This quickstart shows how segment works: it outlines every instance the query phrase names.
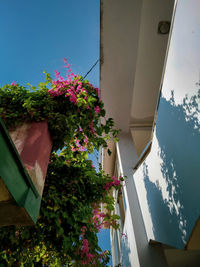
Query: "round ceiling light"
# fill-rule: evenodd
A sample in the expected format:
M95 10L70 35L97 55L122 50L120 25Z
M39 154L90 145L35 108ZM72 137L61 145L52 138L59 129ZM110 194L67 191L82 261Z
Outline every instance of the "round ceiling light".
M160 21L158 25L158 34L169 34L170 28L170 22L168 21Z

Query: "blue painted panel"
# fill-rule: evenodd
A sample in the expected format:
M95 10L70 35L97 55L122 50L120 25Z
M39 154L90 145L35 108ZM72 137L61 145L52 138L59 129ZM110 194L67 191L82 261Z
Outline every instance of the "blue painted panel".
M182 0L178 2L170 45L163 85L157 115L156 127L154 132L151 151L144 162L136 172L134 177L148 238L150 238L179 248L183 248L189 237L196 221L200 214L200 79L200 15L199 17L200 4L199 0Z
M102 250L103 251L107 250L111 252L111 246L110 233L110 229L101 229L99 233L97 233L98 240L98 244ZM109 261L108 266L112 266L112 256L111 256Z

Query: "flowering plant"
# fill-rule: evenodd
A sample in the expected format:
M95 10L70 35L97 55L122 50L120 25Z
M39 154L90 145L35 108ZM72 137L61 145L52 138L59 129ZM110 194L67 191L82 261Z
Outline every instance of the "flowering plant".
M109 192L112 188L119 189L123 178L111 177L105 174L101 169L98 173L87 158L87 154L100 146L107 147L106 141L111 136L116 138L118 131L113 128L114 124L112 119L105 119L105 112L103 103L100 99L98 89L92 86L89 82L74 74L68 68L67 80L63 79L57 71L55 73L56 79L51 79L49 74L46 74L46 82L39 84L37 89L29 85L30 90L15 83L7 85L0 89L0 114L9 129L14 128L24 122L47 120L53 143L53 150L61 149L59 154L52 152L47 172L40 213L37 224L31 227L17 227L13 226L0 228L0 264L5 262L12 266L30 266L37 263L53 266L105 266L109 259L109 251L102 252L98 245L97 233L104 226L117 228L119 216L114 214L114 200ZM103 213L100 209L102 202L106 209ZM67 62L65 67L69 68Z
M24 122L48 120L49 130L53 140L53 149L55 150L62 149L66 144L74 151L82 151L86 149L91 153L94 148L98 149L100 145L106 147L106 141L109 135L113 135L114 139L117 135L118 131L113 128L114 124L111 118L105 120L105 111L103 103L99 96L99 90L80 76L74 75L69 68L69 71L66 79L62 78L59 72L55 71L55 75L56 79L52 79L49 74L46 74L46 80L44 83L40 83L37 88L36 88L28 84L29 88L24 87L19 85L14 82L10 85L6 85L0 89L0 114L8 128L14 128L18 125ZM70 64L65 64L68 69ZM105 123L102 122L104 118Z
M109 259L109 251L102 251L98 245L97 234L100 229L104 226L118 228L118 216L111 213L114 209L114 201L112 197L105 188L111 188L119 189L122 178L118 179L104 174L102 170L98 172L93 168L90 160L84 160L80 157L79 161L73 158L69 163L64 153L60 155L53 153L49 164L42 201L40 215L36 225L29 227L17 227L13 226L0 228L0 235L1 239L0 246L0 264L3 259L12 266L31 266L31 264L39 262L46 265L51 266L105 266ZM100 208L100 202L106 207L106 211L102 212Z

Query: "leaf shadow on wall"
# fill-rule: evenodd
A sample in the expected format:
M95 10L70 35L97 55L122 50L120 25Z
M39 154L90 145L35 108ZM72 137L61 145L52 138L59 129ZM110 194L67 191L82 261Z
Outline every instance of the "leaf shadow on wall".
M200 111L199 107L200 103L200 90L192 97L185 96L181 104L175 104L174 94L172 90L170 100L167 100L163 97L160 98L155 133L159 146L157 153L162 162L160 166L162 177L165 181L167 185L168 198L163 198L162 190L162 186L159 182L160 178L160 174L153 179L156 183L151 181L151 176L148 165L145 160L143 164L143 172L149 210L151 215L155 240L180 248L184 248L185 242L187 241L197 219L200 214L200 192L199 194L200 185ZM148 156L151 157L152 149Z
M130 259L129 260L130 254L130 245L128 239L128 237L124 236L123 236L121 240L122 254L122 262L123 266L131 266Z

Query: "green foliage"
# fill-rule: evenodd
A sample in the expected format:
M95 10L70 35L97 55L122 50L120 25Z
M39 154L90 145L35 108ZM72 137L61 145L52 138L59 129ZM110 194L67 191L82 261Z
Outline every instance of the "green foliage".
M45 264L49 266L105 266L109 259L109 251L102 252L98 245L97 234L102 224L117 228L119 216L113 214L114 208L114 200L109 192L110 188L120 189L120 180L106 175L102 170L96 172L91 163L87 158L87 154L99 149L100 146L107 147L107 140L111 137L117 139L118 130L114 129L114 123L112 119L105 119L105 111L103 103L98 96L98 90L91 85L88 81L76 76L67 80L59 79L55 81L51 79L50 75L46 73L46 81L39 84L37 88L28 84L29 89L14 83L0 88L0 115L4 120L8 129L13 130L24 122L41 121L46 119L53 142L53 151L60 149L60 155L52 152L48 168L42 200L40 214L36 225L32 227L19 227L13 226L0 228L0 264L6 263L10 266L35 266L36 263ZM104 214L100 212L100 203L103 203L107 210Z
M46 265L55 266L67 266L76 260L73 266L82 266L80 262L80 256L78 252L82 245L80 235L82 227L86 227L85 238L89 241L91 253L98 255L101 250L98 246L97 234L97 230L91 221L93 216L93 203L107 203L113 209L113 199L107 196L104 186L111 181L110 177L106 175L101 171L97 173L89 160L82 161L79 165L75 162L66 163L66 159L64 155L58 155L53 152L48 170L46 180L42 201L39 219L36 225L32 227L17 227L13 226L0 228L0 235L1 239L0 246L0 262L4 259L12 266L28 266L39 261ZM108 259L106 256L105 261L95 266L103 266ZM111 219L108 210L107 219ZM112 219L120 219L117 215Z
M93 148L98 149L100 145L107 146L105 141L108 137L109 134L116 138L118 131L113 128L114 124L112 119L105 120L104 124L98 122L105 117L105 112L103 102L99 100L98 93L97 91L87 80L83 81L81 76L73 78L72 82L66 84L61 82L56 86L48 74L46 74L46 82L39 84L37 88L34 87L28 84L29 88L24 87L17 84L13 85L6 85L0 89L0 115L3 119L8 129L12 129L24 122L47 120L49 128L53 141L53 148L55 151L63 148L66 144L73 145L75 136L79 140L83 140L84 138L83 134L89 138L90 147L88 144L88 148L92 153ZM70 99L71 95L66 95L72 86L74 88L76 104ZM82 92L77 92L78 83L81 83ZM100 109L99 113L95 112L95 106ZM60 91L57 90L61 87Z

